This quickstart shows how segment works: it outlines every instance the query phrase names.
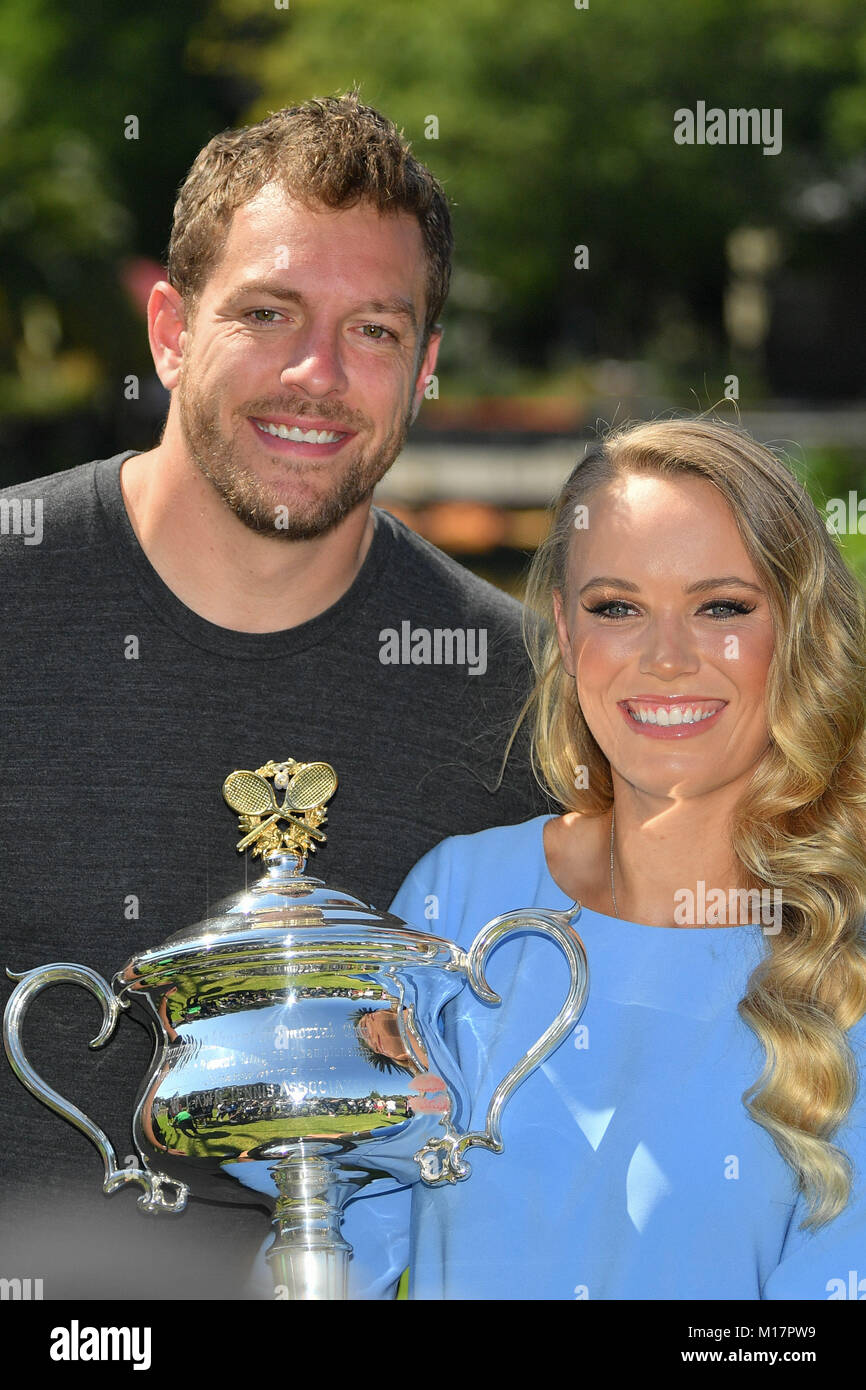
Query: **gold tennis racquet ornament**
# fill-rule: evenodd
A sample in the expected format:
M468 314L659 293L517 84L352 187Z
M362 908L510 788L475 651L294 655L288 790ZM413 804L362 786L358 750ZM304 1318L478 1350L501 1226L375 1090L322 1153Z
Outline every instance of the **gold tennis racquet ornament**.
M222 790L227 804L239 814L239 826L242 836L236 847L240 853L254 844L253 857L287 851L295 853L300 871L309 853L328 837L318 828L328 819L325 806L337 788L337 776L330 764L323 762L300 763L289 759L281 762L270 761L255 771L235 770L227 777ZM275 793L284 789L283 803L278 805Z
M262 858L263 876L213 907L209 916L134 954L110 981L88 966L62 962L7 972L17 982L5 1009L4 1040L9 1062L24 1088L89 1138L103 1157L105 1194L132 1183L143 1189L138 1204L149 1213L182 1212L190 1192L207 1201L271 1205L273 1242L267 1253L276 1299L346 1300L352 1249L341 1233L342 1209L356 1195L374 1198L415 1182L444 1187L469 1177L468 1148L502 1151L501 1114L510 1096L571 1032L585 1004L588 982L585 952L574 927L582 909L533 907L502 913L483 926L467 950L304 873L307 854L325 841L326 806L338 784L329 763L287 760L232 772L221 787L224 800L239 817L239 848ZM131 1118L135 1152L122 1165L107 1132L40 1078L25 1054L23 1032L28 1006L43 989L62 983L82 986L102 1004L103 1024L91 1046L104 1046L127 1009L155 1031L155 1048ZM504 938L529 933L545 936L561 950L568 966L569 989L556 1018L492 1091L486 1112L475 1104L438 1021L443 1009L466 986L487 1005L501 1002L484 975L488 957ZM54 1149L28 1147L29 1162L48 1173ZM136 1260L135 1239L129 1238L128 1259ZM522 972L519 989L534 989Z

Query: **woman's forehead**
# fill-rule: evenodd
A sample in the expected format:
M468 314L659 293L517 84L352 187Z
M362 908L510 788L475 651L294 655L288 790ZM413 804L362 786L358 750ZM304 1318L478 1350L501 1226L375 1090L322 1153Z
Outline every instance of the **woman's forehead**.
M669 479L655 475L629 475L595 491L581 514L577 512L569 546L568 569L571 575L584 571L624 574L623 565L633 571L665 573L681 568L685 574L716 561L716 565L706 572L731 574L734 559L744 578L754 580L754 573L734 516L725 499L713 485L700 478Z
M624 533L635 538L651 537L662 532L675 532L680 527L700 528L704 532L724 531L730 535L739 535L736 521L729 505L717 488L704 479L692 477L676 479L656 476L631 474L597 489L579 511L579 504L575 508L575 532L577 536L600 543Z

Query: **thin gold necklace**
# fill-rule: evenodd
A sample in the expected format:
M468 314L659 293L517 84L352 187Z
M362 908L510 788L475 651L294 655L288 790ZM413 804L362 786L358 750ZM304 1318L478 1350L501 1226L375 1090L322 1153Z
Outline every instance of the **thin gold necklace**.
M611 832L610 837L610 874L611 890L614 908L614 915L618 918L618 910L616 900L614 884L614 837L615 815L615 808L612 808Z

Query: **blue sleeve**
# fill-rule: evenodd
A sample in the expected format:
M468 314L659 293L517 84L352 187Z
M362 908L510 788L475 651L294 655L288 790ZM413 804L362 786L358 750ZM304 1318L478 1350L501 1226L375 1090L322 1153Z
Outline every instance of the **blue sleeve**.
M449 899L451 847L455 837L450 837L424 855L410 871L393 900L390 911L416 930L437 935L451 936L441 922Z
M866 1299L866 1093L866 1022L864 1018L848 1036L860 1068L860 1089L846 1121L832 1141L848 1154L854 1166L851 1194L848 1203L839 1216L814 1232L799 1228L809 1209L802 1196L797 1201L779 1264L766 1280L762 1293L764 1299L813 1300Z

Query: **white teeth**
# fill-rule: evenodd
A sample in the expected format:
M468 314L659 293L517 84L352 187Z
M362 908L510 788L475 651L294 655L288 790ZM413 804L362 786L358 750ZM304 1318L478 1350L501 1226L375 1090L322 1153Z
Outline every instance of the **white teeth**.
M290 428L283 424L278 425L253 421L260 430L273 436L294 442L301 442L319 444L324 444L336 442L341 438L341 432L323 431L310 430L305 432L297 427Z
M699 707L658 707L654 710L643 707L633 707L627 705L628 713L639 722L662 726L668 726L701 722L713 716L717 711L711 711L703 710Z

